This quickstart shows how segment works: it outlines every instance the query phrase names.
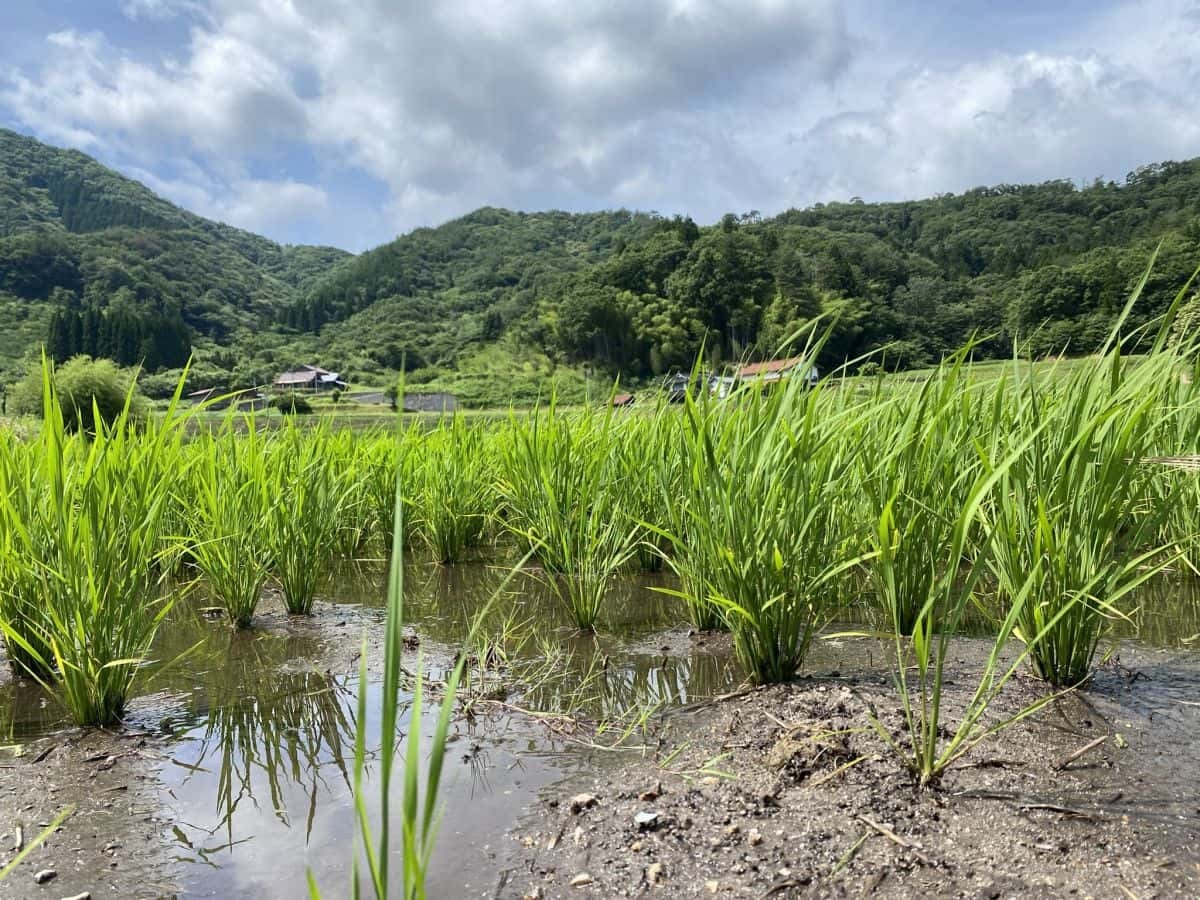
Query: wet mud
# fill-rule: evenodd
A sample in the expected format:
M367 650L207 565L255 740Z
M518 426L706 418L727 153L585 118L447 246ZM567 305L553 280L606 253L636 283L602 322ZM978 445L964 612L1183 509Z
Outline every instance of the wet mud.
M555 675L535 685L507 684L454 719L441 823L429 887L431 897L723 896L1186 897L1200 895L1200 761L1200 655L1190 648L1200 628L1200 604L1175 591L1148 605L1124 644L1089 684L977 747L931 788L919 789L871 724L872 716L897 735L900 709L887 672L887 648L870 639L825 640L814 646L805 678L788 685L745 692L727 635L690 634L672 600L652 591L662 579L632 579L616 587L598 636L576 635L533 579L521 579L507 588L506 610L539 632L522 653L535 655L550 646L569 651ZM364 634L368 685L368 747L378 743L376 676L382 659L384 575L376 566L337 573L310 617L288 617L274 592L266 594L251 630L235 634L196 596L178 605L155 647L155 658L177 662L147 667L120 730L75 729L38 687L0 676L6 752L0 753L0 863L12 857L18 832L25 843L67 805L74 814L0 886L0 897L299 897L309 870L330 898L347 894L354 824L350 772ZM440 679L473 614L503 581L504 570L482 565L409 567L408 664ZM961 640L948 687L948 721L969 696L984 643ZM993 712L1014 712L1040 694L1039 684L1021 677L1012 682ZM600 722L633 723L620 751L607 749L617 732L594 733ZM570 697L571 717L530 715L562 708ZM57 875L39 886L33 876L49 868Z

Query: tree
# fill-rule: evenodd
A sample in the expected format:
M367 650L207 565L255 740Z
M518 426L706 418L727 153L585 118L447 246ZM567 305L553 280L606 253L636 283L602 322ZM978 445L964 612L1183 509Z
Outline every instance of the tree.
M97 427L96 412L104 424L111 425L121 416L128 402L131 422L140 422L148 412L147 402L136 386L137 370L121 369L112 360L98 359L80 355L50 371L67 430L94 434ZM43 371L39 368L30 372L13 390L13 409L19 414L43 416Z

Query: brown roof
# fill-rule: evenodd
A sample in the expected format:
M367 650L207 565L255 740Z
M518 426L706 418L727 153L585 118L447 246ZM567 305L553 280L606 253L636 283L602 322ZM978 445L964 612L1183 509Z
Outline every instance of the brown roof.
M278 385L301 384L307 384L316 380L320 377L317 372L310 370L301 370L303 371L285 372L280 374L274 379L274 383Z
M744 379L753 378L762 375L780 373L787 371L806 362L805 358L800 356L790 358L751 364L740 367L737 371L737 377Z

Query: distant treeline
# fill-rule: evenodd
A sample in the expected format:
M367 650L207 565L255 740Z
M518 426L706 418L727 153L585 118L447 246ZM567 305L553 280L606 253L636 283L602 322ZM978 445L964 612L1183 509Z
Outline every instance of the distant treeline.
M992 186L915 201L867 203L855 198L765 217L755 212L727 215L712 226L646 212L528 213L486 207L435 228L421 228L358 256L327 247L289 247L188 213L86 156L0 129L0 379L36 365L37 346L46 340L54 357L81 352L170 370L195 346L194 374L201 382L251 384L304 359L359 376L407 368L411 382L456 391L458 376L494 383L496 394L538 396L546 373L593 373L643 378L691 365L702 348L714 363L791 352L789 337L817 316L831 332L823 350L826 366L870 354L889 368L927 366L976 335L980 356L1083 354L1097 349L1160 242L1156 267L1130 323L1133 328L1161 312L1200 262L1200 160L1146 165L1118 181ZM1200 323L1200 304L1192 303L1182 319Z
M833 364L875 351L889 368L928 365L975 335L987 338L977 351L984 356L1008 356L1015 345L1032 356L1097 350L1160 240L1162 250L1130 327L1160 313L1200 262L1200 161L1146 166L1119 182L1098 182L1081 189L1066 181L990 187L915 202L821 204L766 219L756 213L726 216L715 226L699 227L689 218L634 214L523 214L487 208L435 229L422 229L341 265L283 313L281 325L301 332L325 328L326 345L343 355L360 352L384 367L450 366L473 346L502 339L522 348L536 347L558 361L630 375L648 375L691 364L702 347L715 359L760 358L791 350L787 338L819 314L832 330L824 355Z
M122 365L140 365L150 371L177 368L186 364L191 354L191 340L189 330L179 314L161 315L118 308L102 310L95 308L81 310L59 307L51 315L46 351L55 362L60 363L79 355L111 359Z

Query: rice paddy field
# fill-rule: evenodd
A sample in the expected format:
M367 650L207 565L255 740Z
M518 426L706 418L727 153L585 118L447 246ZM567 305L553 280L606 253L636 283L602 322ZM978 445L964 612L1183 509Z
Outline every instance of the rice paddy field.
M1083 365L971 369L968 348L919 380L794 382L637 410L543 408L519 415L428 420L394 429L193 424L177 407L137 427L120 420L89 435L67 433L48 381L45 422L28 432L0 431L0 617L7 674L0 681L0 721L7 744L0 776L0 864L10 861L0 896L467 896L767 895L996 896L1189 896L1199 883L1196 737L1200 735L1200 387L1193 345L1167 343L1164 332L1133 360L1118 341Z

